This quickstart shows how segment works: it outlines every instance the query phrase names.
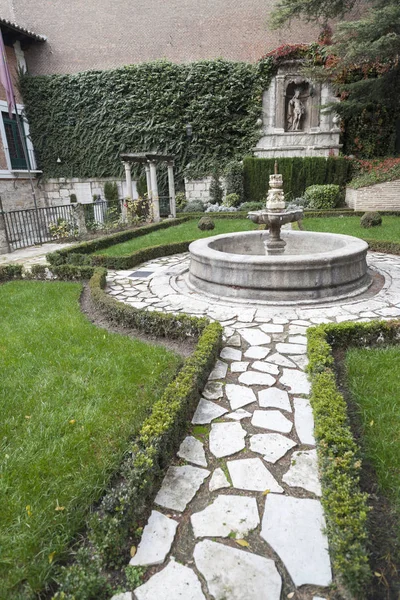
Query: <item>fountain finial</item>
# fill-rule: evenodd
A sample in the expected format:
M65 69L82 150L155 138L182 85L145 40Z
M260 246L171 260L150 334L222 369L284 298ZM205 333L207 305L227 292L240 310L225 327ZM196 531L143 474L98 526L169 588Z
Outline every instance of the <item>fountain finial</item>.
M277 175L278 173L278 162L279 161L275 160L274 167L274 174Z

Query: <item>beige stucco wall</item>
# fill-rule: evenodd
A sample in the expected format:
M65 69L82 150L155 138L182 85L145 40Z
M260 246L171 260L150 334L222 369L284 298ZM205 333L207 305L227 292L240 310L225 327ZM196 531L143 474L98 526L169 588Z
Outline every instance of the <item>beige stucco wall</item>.
M357 189L346 188L346 204L351 208L357 211L400 211L400 180L383 183Z

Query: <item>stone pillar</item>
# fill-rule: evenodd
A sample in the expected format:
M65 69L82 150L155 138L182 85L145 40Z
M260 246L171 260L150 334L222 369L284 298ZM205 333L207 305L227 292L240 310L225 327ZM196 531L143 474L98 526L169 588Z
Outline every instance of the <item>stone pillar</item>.
M4 217L0 211L0 254L5 254L10 252L5 226L5 221Z
M275 132L284 133L286 125L285 102L286 97L285 92L285 75L276 75L275 110Z
M147 187L147 192L149 199L151 196L151 185L150 168L149 164L145 164L146 183Z
M87 234L87 230L85 218L84 208L83 204L79 203L77 203L74 207L74 216L75 214L78 230L78 232L80 236L85 235Z
M168 185L169 189L170 209L170 214L174 217L176 217L176 206L175 195L174 172L174 163L172 162L167 164L168 172Z
M124 163L126 182L127 193L129 198L132 199L132 187L131 168L131 164L128 162L124 162ZM126 222L127 218L127 207L126 205L125 198L122 204L122 222Z
M153 220L158 223L160 220L159 199L158 192L157 176L156 169L156 164L154 161L150 161L149 164L150 169L151 191L151 196L152 208Z

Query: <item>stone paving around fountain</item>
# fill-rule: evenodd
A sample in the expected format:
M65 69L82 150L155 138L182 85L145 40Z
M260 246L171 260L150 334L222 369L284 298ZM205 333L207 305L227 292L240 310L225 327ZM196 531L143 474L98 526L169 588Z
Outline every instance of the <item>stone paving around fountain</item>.
M142 265L134 271L109 272L107 292L118 300L139 308L170 312L184 312L219 320L224 328L224 345L193 418L192 429L182 443L175 460L166 473L136 553L130 564L151 568L151 574L147 581L135 590L133 597L137 600L275 600L293 597L308 600L328 599L332 575L322 507L311 407L307 398L310 388L306 375L306 331L309 326L325 322L362 321L400 317L400 257L369 253L369 266L385 276L385 284L379 292L366 298L355 298L325 305L295 306L276 306L213 300L187 289L182 274L188 266L188 255L181 255L159 259ZM117 597L130 600L133 596L128 592Z

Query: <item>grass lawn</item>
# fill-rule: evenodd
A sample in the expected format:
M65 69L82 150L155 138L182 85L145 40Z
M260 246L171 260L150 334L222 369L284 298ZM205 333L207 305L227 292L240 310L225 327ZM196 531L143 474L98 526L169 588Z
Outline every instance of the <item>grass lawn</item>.
M382 349L350 349L346 356L346 367L348 379L348 385L359 412L363 435L362 439L364 454L374 467L376 472L379 486L392 503L394 509L400 518L400 367L400 346L394 346Z
M309 231L337 233L350 235L365 239L373 239L400 242L400 217L394 216L382 216L382 226L365 229L360 227L360 217L337 217L315 218L304 218L303 223L304 229Z
M80 284L57 282L52 283L18 281L0 285L0 445L0 599L29 599L33 593L44 588L51 579L54 566L78 532L92 503L99 499L128 448L130 438L135 435L153 403L161 394L178 369L181 359L175 354L160 347L101 330L90 323L79 309Z
M137 250L152 246L158 245L192 240L230 232L236 232L252 230L258 227L248 219L222 219L214 218L215 229L211 231L200 231L197 226L199 219L197 219L166 229L153 232L141 237L95 252L94 254L98 254L112 256L118 256L130 254ZM213 218L212 214L208 215Z

